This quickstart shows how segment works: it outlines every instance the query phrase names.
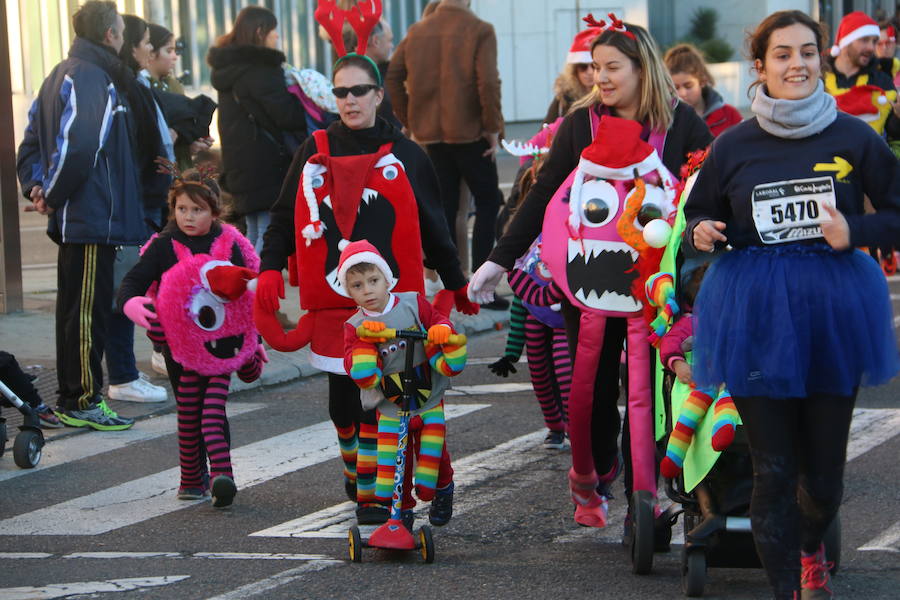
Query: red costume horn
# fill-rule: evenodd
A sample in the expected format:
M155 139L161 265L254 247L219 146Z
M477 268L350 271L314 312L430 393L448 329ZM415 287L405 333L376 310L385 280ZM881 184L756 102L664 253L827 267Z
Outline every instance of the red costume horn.
M587 16L582 19L585 23L589 25L589 27L596 27L602 29L606 29L606 22L603 20L597 21L593 16L591 12Z
M357 45L356 54L365 55L369 38L372 31L379 21L382 13L382 5L381 0L365 0L356 4L351 10L351 17L347 20L356 33L358 42Z
M336 0L319 0L318 5L314 13L315 19L325 28L331 39L337 54L341 57L347 54L343 41L342 28L347 16L347 12L337 6Z

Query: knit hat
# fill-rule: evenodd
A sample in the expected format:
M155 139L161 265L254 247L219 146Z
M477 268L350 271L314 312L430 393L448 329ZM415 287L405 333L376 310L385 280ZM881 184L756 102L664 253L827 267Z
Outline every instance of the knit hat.
M655 149L649 144L641 139L642 125L634 120L603 116L600 121L593 143L583 150L578 167L585 173L602 179L629 180L634 178L634 170L637 169L639 176L662 168L662 163Z
M870 36L879 37L880 31L877 23L865 13L861 11L855 11L844 16L840 23L835 39L835 43L831 48L830 52L833 57L837 57L842 49L856 40L861 38Z
M346 292L346 275L350 267L362 263L369 263L375 265L384 275L391 290L397 283L391 269L374 245L366 240L359 240L351 242L344 247L339 258L338 275L338 280Z
M567 56L567 64L591 64L593 59L590 51L592 42L604 31L598 27L590 27L577 33L574 38L570 49Z

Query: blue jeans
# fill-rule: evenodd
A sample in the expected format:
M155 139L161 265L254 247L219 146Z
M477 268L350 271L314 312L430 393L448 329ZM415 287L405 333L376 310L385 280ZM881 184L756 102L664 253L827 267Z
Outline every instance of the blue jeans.
M260 254L263 246L263 237L270 223L271 219L269 211L264 210L247 214L245 218L247 229L247 238L254 247L257 254Z

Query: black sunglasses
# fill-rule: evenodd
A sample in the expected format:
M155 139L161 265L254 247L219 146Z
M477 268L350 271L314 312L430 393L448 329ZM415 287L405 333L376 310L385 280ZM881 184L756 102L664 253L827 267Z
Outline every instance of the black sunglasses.
M349 87L334 87L332 91L335 97L341 99L346 98L348 94L352 94L354 97L359 98L369 93L370 91L379 89L380 86L373 84L360 84Z

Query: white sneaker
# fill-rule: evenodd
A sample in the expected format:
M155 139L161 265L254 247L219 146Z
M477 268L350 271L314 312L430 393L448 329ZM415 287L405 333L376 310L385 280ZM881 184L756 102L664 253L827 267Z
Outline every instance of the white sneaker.
M167 401L167 392L165 388L152 384L141 377L129 383L117 385L109 385L107 396L111 399L123 401L148 403L163 402Z
M161 375L168 376L166 364L164 356L161 352L153 351L151 358L151 366L153 371Z

